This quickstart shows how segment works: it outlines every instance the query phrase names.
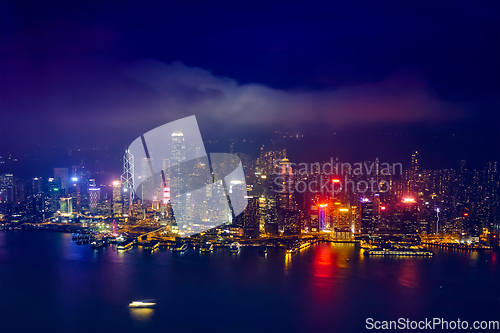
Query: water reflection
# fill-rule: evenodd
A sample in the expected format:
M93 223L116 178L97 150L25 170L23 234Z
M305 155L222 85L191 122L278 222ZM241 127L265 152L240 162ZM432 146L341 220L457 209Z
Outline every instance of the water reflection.
M401 267L398 276L398 282L403 286L409 288L416 288L420 285L418 270L413 263L414 262L407 259L401 262Z
M312 277L312 285L311 285L315 302L322 304L331 302L334 296L334 290L336 285L335 278L337 268L337 255L331 244L320 244L315 250L311 269Z
M286 253L285 256L285 274L287 274L290 268L291 264L291 262L292 254L288 253Z
M313 273L315 277L320 277L329 278L333 277L333 272L334 274L335 267L333 267L333 258L334 254L332 251L331 246L321 244L317 251L314 259L313 268Z
M154 309L150 308L129 308L131 316L136 322L143 323L150 321L155 311Z

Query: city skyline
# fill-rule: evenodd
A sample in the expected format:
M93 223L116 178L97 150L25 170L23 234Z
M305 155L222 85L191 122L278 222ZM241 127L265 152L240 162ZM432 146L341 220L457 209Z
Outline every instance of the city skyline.
M303 332L363 332L378 329L403 330L500 330L500 1L322 0L239 1L221 0L19 1L1 0L0 9L0 332L228 332L296 333Z
M29 7L4 0L2 8L1 96L2 100L0 154L25 153L28 147L66 144L77 149L105 145L114 147L114 154L121 154L127 142L160 124L191 115L197 115L203 135L208 141L237 136L257 141L260 134L277 131L303 134L308 137L335 132L356 138L343 143L346 150L369 151L356 143L366 141L396 152L403 145L426 153L434 159L480 159L499 160L498 61L500 54L497 39L499 25L496 2L469 3L411 2L396 5L391 2L314 2L305 6L300 2L266 4L258 2L198 3L192 13L188 2L129 2L118 6L121 15L113 15L114 6L106 1L94 10L97 2L33 3ZM151 25L142 24L152 12L157 20ZM384 17L384 25L375 19L374 12ZM186 15L184 25L178 21L177 15ZM22 91L30 91L30 98L23 98ZM29 133L39 133L34 143ZM226 28L231 23L233 32Z

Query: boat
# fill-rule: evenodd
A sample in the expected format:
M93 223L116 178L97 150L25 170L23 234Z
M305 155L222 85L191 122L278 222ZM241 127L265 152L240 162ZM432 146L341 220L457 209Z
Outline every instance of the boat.
M156 304L156 303L155 299L149 299L147 300L134 301L129 304L130 309L131 308L150 308L155 306Z
M299 241L293 241L292 243L287 245L287 254L293 254L297 253L300 248L301 245Z
M304 242L306 243L302 243L299 247L299 250L302 249L309 247L311 244L310 242Z
M374 248L369 250L365 250L363 254L371 256L372 255L380 255L387 256L385 255L400 256L432 256L435 254L432 252L427 250L421 249L407 249L403 248L393 249Z
M239 253L240 249L240 244L237 242L235 242L230 245L230 252L233 253Z
M172 249L173 252L183 252L187 250L188 246L185 242L184 244L183 244L179 246L177 246L173 248Z
M100 241L95 241L91 243L91 245L93 249L97 249L102 247L107 243L103 240L98 240Z
M158 241L152 241L148 243L143 243L142 245L144 250L147 250L152 251L160 247L160 242Z
M267 246L263 244L259 246L259 253L266 254L268 251Z
M134 243L133 241L128 241L130 242L126 242L118 244L117 249L119 251L127 251L131 249L133 247Z
M211 243L207 242L203 244L200 248L200 252L209 252L213 251L214 245Z

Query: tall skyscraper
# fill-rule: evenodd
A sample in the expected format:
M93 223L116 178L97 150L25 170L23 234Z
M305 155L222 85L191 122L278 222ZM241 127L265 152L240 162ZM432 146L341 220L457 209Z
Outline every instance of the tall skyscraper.
M113 181L113 210L113 215L116 216L120 216L123 212L122 191L122 183L119 181Z
M134 157L128 149L127 149L123 157L123 173L121 177L121 180L123 184L123 187L129 189L130 196L133 201L134 196L133 192L134 188Z
M64 198L60 198L60 214L63 216L69 216L73 213L72 198L70 197L62 197Z
M68 168L54 168L54 179L60 184L60 188L65 194L68 188Z
M259 234L259 202L257 197L247 196L248 202L247 206L242 214L238 215L235 219L233 224L239 227L244 229L244 235L248 237L257 237Z
M0 202L10 204L14 202L14 178L13 174L4 174L0 176Z
M412 154L411 161L411 166L408 175L408 195L413 196L411 195L416 195L419 191L419 174L420 170L419 161L419 155L418 151L416 151Z
M127 148L123 157L123 173L121 179L123 186L123 199L122 197L123 205L123 213L126 213L128 216L131 215L132 204L134 197L134 157Z
M185 192L186 182L186 178L185 171L182 165L182 163L186 161L186 148L184 140L184 133L177 131L172 134L171 151L171 165L173 165L170 170L171 186L170 186L172 194L176 196L175 200L175 204L179 211L186 211L186 197L183 195L179 195ZM180 227L187 227L187 216L174 216L177 224Z
M325 231L329 229L329 209L328 204L320 204L318 210L318 216L319 220L318 225L318 231Z
M410 198L404 198L401 206L402 208L401 220L403 233L409 235L418 235L418 205L415 200L416 199Z
M293 210L294 204L293 206L293 201L292 197L293 193L293 173L291 164L289 160L285 158L279 163L280 169L279 177L280 187L279 191L281 195L280 196L280 208L288 210Z
M95 214L98 212L98 207L100 199L100 188L92 187L90 187L89 190L89 207L90 213Z
M374 209L373 202L366 198L365 197L362 201L361 206L361 236L369 236L373 233L375 229L374 220Z
M42 178L40 177L36 177L34 178L33 179L33 194L36 194L42 192Z

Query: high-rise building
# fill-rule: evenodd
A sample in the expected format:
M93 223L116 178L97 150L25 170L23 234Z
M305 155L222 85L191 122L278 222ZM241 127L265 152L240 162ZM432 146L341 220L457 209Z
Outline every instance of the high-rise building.
M279 164L280 168L280 172L278 176L279 181L280 185L278 190L280 194L280 209L293 210L294 207L292 195L293 197L293 173L291 164L289 160L285 158Z
M278 212L278 198L277 193L272 192L267 195L265 214L265 233L272 235L279 235Z
M14 202L14 178L13 174L4 174L0 176L0 202L10 204Z
M419 191L419 174L420 170L419 161L419 155L418 151L416 151L412 154L411 161L411 165L410 169L408 173L408 195L416 195Z
M123 205L123 213L130 217L131 214L132 204L134 197L134 157L127 148L123 157L123 173L121 179L123 186L123 195L122 199Z
M113 198L112 196L113 204L113 215L116 216L120 216L123 212L122 190L122 185L121 181L113 181L112 186L113 184Z
M238 227L243 228L245 236L250 237L257 237L259 234L259 201L257 197L247 196L248 201L247 206L243 212L236 217L233 224Z
M36 177L34 178L33 179L33 194L36 194L42 192L43 187L42 186L42 178L40 177Z
M402 211L401 216L401 221L402 225L401 230L404 234L409 235L418 235L418 205L414 198L403 198L401 206Z
M361 236L368 236L372 235L375 230L374 219L374 209L373 202L366 198L364 198L363 200L362 198L361 209Z
M236 207L240 207L244 205L244 201L246 200L247 196L247 190L246 185L243 181L237 180L231 180L229 184L229 192L230 194L234 194L233 198L238 201L233 202L232 200L230 205L234 205Z
M69 216L73 213L72 198L70 197L62 197L64 198L60 198L60 214L63 216Z
M90 187L89 190L89 209L92 214L96 214L98 211L98 207L100 199L100 188L92 187Z
M318 210L318 219L319 217L318 224L318 231L324 231L329 230L329 209L328 204L324 203L326 204L320 204Z
M60 185L60 188L64 194L66 191L68 187L68 168L54 168L54 179L56 179Z
M186 161L186 149L184 135L182 132L176 131L171 136L172 141L171 144L171 161L170 188L172 196L176 196L175 203L176 211L181 212L186 212L186 196L182 195L185 191L186 187L186 176L184 166L181 164ZM188 225L187 216L174 216L178 227L187 227Z
M338 239L351 239L352 235L354 231L354 226L352 225L351 214L350 209L346 207L339 207L337 211L337 227L333 230L335 230L335 237Z
M77 176L72 176L70 181L68 185L67 192L73 199L73 207L74 211L79 212L81 211L81 198L82 200L81 191L81 178Z
M134 196L133 189L134 191L134 157L131 152L127 149L124 154L123 159L123 173L121 177L121 180L123 184L123 187L129 189L129 195L131 200L133 200Z

